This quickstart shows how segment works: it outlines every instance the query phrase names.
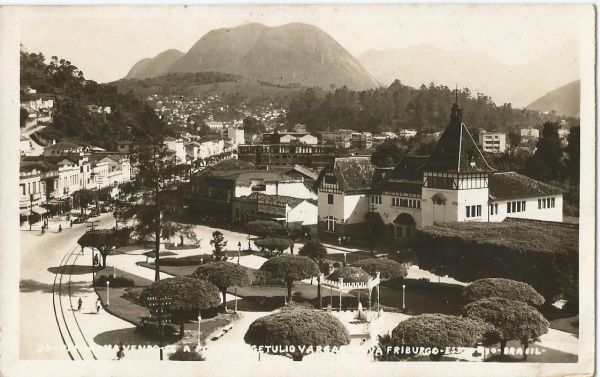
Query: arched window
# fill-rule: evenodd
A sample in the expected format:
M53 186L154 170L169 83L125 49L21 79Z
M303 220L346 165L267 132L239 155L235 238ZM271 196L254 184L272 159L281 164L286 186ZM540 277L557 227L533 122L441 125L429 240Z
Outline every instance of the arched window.
M416 223L413 217L409 214L405 213L400 213L394 221L394 237L397 239L410 239L414 238L416 226Z

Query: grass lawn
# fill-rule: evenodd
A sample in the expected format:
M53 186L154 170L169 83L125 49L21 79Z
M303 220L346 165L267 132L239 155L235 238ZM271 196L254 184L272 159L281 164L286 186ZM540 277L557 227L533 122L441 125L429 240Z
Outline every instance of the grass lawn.
M346 263L350 264L354 263L360 260L371 259L370 254L365 254L357 252L353 252L349 253L346 253ZM334 254L330 254L328 253L324 259L324 261L327 261L332 264L335 262L339 262L341 265L344 261L344 253Z
M427 313L439 313L451 315L460 315L465 304L462 298L462 293L463 287L458 285L432 282L426 282L416 279L394 279L381 282L380 295L380 303L386 306L401 309L403 304L402 299L403 292L402 285L405 285L405 305L409 315L417 315Z
M125 296L126 289L142 289L154 282L117 269L117 276L125 277L134 280L134 287L128 288L110 288L110 305L106 306L107 298L106 291L106 287L96 287L96 291L100 298L106 311L137 326L142 318L148 318L150 315L150 309L137 304L134 300ZM208 338L216 330L232 322L235 318L234 314L218 313L218 309L202 312L203 317L201 326L202 330L201 340ZM179 328L179 324L172 324L165 327L163 340L167 344L171 344L181 340L177 333ZM186 332L192 332L196 333L198 326L197 321L187 320L184 324L184 328ZM158 344L158 336L153 333L143 333L143 337L149 342L146 344ZM114 271L111 269L98 271L96 276L103 275L109 275ZM193 319L197 316L197 312L194 313ZM197 335L195 335L195 340L197 340Z
M180 266L167 266L161 265L160 271L171 275L178 276L185 276L189 275L195 271L200 265ZM141 262L137 262L136 264L153 270L155 269L155 264L151 263Z
M578 315L574 316L565 318L561 318L550 321L550 328L570 333L575 335L579 338L579 316Z

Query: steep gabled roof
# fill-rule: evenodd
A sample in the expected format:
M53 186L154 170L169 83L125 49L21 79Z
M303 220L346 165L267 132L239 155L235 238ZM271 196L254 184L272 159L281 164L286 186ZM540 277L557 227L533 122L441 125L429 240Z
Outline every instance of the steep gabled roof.
M420 193L421 191L423 173L422 166L427 160L428 156L419 156L405 155L402 159L377 187L379 189L390 191L414 193Z
M503 172L499 173L490 174L489 179L489 195L492 200L499 200L525 198L561 194L565 191L560 188L544 183L520 174L513 172Z
M375 171L375 169L369 157L350 157L346 158L337 158L331 163L334 175L336 176L339 187L344 191L355 191L368 190L371 186L371 185ZM318 180L322 179L322 174L324 176L325 168L320 175Z
M423 169L427 171L468 173L471 172L490 172L495 170L489 166L471 135L462 121L462 110L455 102L451 110L451 118L450 122L436 144L426 163L424 164Z

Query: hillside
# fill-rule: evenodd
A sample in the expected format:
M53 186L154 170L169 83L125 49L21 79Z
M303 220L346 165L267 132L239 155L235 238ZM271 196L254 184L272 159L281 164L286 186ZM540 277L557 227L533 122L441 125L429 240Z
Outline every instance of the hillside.
M467 50L446 50L430 45L419 45L400 50L388 50L382 51L370 50L356 57L374 77L384 85L389 85L396 79L409 86L418 87L432 83L452 87L456 84L460 87L469 87L473 93L486 93L498 106L509 102L515 107L524 107L549 91L573 81L579 79L579 51L577 41L567 41L557 46L529 64L515 66L506 64L488 55L479 52Z
M181 95L192 96L198 94L238 94L247 98L255 98L266 97L273 98L301 92L307 87L287 86L278 86L245 78L240 76L218 72L197 72L193 73L169 73L157 77L142 79L122 79L109 84L118 87L119 93L125 94L131 92L142 99L154 94L165 95Z
M559 115L578 117L580 116L580 99L581 81L577 80L552 91L527 106L527 109L532 110L554 112Z
M314 26L298 23L294 23L276 27L269 27L259 24L248 24L233 28L214 30L201 37L189 51L169 67L168 72L193 72L216 71L243 76L249 79L280 85L297 84L307 86L319 86L325 88L347 86L352 89L363 90L377 87L378 83L352 55L326 33ZM142 66L150 63L141 62Z
M125 78L126 79L136 78L137 79L142 79L159 76L165 73L172 64L184 55L184 53L174 49L170 49L159 54L153 58L146 58L141 60L132 67Z

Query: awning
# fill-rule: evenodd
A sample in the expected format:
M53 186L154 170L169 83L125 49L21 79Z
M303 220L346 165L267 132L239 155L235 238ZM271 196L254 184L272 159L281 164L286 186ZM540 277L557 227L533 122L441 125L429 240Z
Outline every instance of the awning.
M32 210L33 212L38 214L41 215L47 213L48 211L47 209L37 206L35 207L33 207Z

